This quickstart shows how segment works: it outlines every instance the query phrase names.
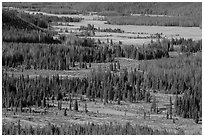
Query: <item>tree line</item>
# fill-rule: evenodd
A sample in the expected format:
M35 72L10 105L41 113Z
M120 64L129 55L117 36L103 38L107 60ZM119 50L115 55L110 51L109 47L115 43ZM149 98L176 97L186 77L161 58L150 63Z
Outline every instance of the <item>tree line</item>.
M80 26L79 30L85 30L89 31L92 30L100 32L107 32L120 33L124 33L124 30L122 30L118 28L113 29L111 28L99 28L101 27L95 28L94 25L88 24L86 28L86 26Z
M171 45L170 50L172 51L177 50L172 47L174 45L178 45L180 49L178 50L181 52L192 52L194 53L202 50L202 40L195 41L191 39L179 38L180 39L174 38L172 38L171 41Z
M119 25L140 25L157 26L172 26L189 27L200 27L200 22L198 20L200 19L195 19L195 17L177 16L168 17L164 16L165 17L160 17L142 16L111 16L106 18L108 24Z
M86 63L95 62L109 62L113 61L113 54L112 50L107 47L87 47L72 45L69 46L65 45L54 44L52 45L47 44L19 43L3 43L3 66L13 67L17 67L19 65L25 65L27 69L28 68L34 67L34 69L41 69L62 70L69 70L69 67L75 67L76 62Z
M68 70L70 66L75 67L75 62L88 63L95 62L99 63L104 62L112 62L115 57L124 57L136 59L140 60L147 59L147 60L165 57L168 57L168 44L164 45L160 43L153 43L149 45L138 48L134 46L125 46L123 47L119 45L111 45L113 46L106 45L102 46L98 45L98 46L89 39L85 39L81 43L77 43L80 45L69 45L69 43L65 44L55 44L49 45L51 44L33 43L11 43L3 42L3 46L2 65L10 67L16 67L19 65L25 65L27 69L32 66L36 69L47 69L64 70Z
M11 43L3 42L2 47L3 47L2 58L2 66L15 67L19 65L25 65L29 69L32 65L34 69L42 69L69 70L70 67L74 67L77 62L84 64L84 68L87 63L91 63L95 62L99 63L110 62L114 61L114 57L123 57L135 59L140 60L146 60L157 59L165 57L168 58L169 56L169 51L174 50L173 44L180 44L181 51L186 52L196 52L201 50L201 41L197 42L190 40L186 40L184 39L182 44L179 43L180 39L178 40L172 40L172 41L165 39L145 45L138 47L132 45L128 46L116 45L111 42L111 40L107 40L107 44L103 44L103 47L99 41L97 45L92 39L86 39L80 40L76 39L76 42L72 43L68 42L64 44L55 44L49 45L51 44L33 43ZM182 45L186 47L182 48ZM191 47L188 45L192 45Z

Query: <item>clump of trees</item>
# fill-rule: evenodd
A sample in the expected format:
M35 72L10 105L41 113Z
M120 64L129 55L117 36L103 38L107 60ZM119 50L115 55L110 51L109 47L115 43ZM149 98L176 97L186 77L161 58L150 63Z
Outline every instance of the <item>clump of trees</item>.
M177 95L175 103L176 114L186 118L192 118L196 119L196 118L201 116L202 110L202 97L201 99L202 93L202 59L202 54L198 54L194 56L193 55L186 57L188 56L183 56L176 58L161 59L152 61L151 62L147 61L141 64L140 66L141 70L146 71L145 78L147 88L150 88L154 90L166 92L164 93L179 94L183 95L179 97Z
M90 30L88 31L93 30L100 32L107 32L120 33L124 33L124 30L122 30L118 28L114 29L110 28L104 28L104 29L99 27L97 28L94 27L94 25L88 24L86 28L86 26L80 26L79 30Z
M114 57L113 50L112 50L106 46L107 47L90 47L78 46L72 45L68 46L65 44L61 45L57 44L53 45L45 44L21 43L3 43L3 56L2 54L3 62L3 66L13 67L17 67L19 65L25 65L27 69L31 68L32 65L34 69L41 69L62 70L69 70L69 67L75 67L76 62L80 63L82 68L86 68L87 64L85 63L94 62L108 62L113 61Z
M172 46L179 46L179 49L177 49L181 52L192 52L194 53L202 50L202 40L194 41L191 39L186 39L182 38L176 39L178 38L172 38L170 44L171 42L171 48L170 46L171 51L177 50Z
M130 73L129 75L127 71L121 73L121 76L111 73L111 71L105 72L101 71L103 72L93 71L90 77L86 78L75 78L71 79L67 78L62 79L58 76L53 76L52 78L36 77L35 79L27 77L22 76L18 77L9 76L7 73L3 74L3 82L2 86L3 86L2 90L5 97L3 101L3 107L8 108L12 106L19 107L28 107L33 105L42 106L41 101L45 99L53 98L53 96L59 100L62 100L68 93L72 98L75 94L82 95L86 95L89 99L94 101L95 98L99 98L106 103L108 103L111 101L119 101L118 103L120 104L120 100L123 100L133 102L145 99L145 89L140 86L142 82L142 74L141 74L135 70ZM75 101L74 110L78 110L77 105Z

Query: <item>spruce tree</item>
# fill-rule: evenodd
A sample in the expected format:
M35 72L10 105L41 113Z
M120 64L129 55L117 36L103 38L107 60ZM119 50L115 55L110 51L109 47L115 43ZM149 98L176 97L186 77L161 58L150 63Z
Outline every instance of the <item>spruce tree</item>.
M195 122L197 125L199 121L198 112L198 111L196 111Z
M107 102L108 104L108 90L106 86L104 89L103 100L104 98L104 106Z
M117 65L117 69L120 70L120 64L118 60Z
M146 102L150 102L150 93L151 92L147 91L145 93L145 100Z
M44 97L43 96L42 105L43 108L46 107L46 98Z
M78 104L77 99L75 99L74 106L74 111L78 111Z
M169 109L169 115L171 120L172 118L172 98L170 96L170 102L169 106L170 104Z
M152 108L155 113L156 111L157 106L156 101L156 97L155 95L152 103L151 110L152 112Z
M178 106L179 108L178 104L179 106L178 101L179 101L178 98L178 94L176 94L175 102L174 103L175 112L177 115L178 111Z
M64 111L64 116L67 116L67 108L65 108Z
M91 68L91 62L89 62L89 68Z
M85 102L85 113L89 112L88 111L87 106L87 102Z
M72 108L72 102L71 95L69 95L69 109L71 112Z

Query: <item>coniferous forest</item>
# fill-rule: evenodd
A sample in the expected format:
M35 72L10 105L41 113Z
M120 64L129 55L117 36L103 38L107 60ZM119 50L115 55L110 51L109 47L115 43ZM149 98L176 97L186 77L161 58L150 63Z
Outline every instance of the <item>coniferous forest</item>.
M74 33L68 35L57 32L52 25L59 22L72 23L79 23L85 20L84 18L63 16L62 17L45 15L40 13L36 14L27 13L17 9L4 8L2 11L2 115L2 134L5 135L150 135L168 135L189 134L188 129L180 127L174 130L174 126L191 123L194 127L198 127L202 121L202 40L195 40L191 38L167 38L159 35L148 43L124 45L121 41L117 43L111 39L107 38L107 42L102 42L98 39L90 36L79 36ZM199 27L200 23L191 16L187 17L187 11L184 15L170 18L168 17L148 17L144 16L132 17L117 15L119 16L107 16L108 23L113 24L149 25L170 26L178 26ZM88 14L90 11L95 12L100 12L99 15L105 14L101 11L121 13L117 10L119 5L115 5L114 9L100 8L93 9L93 5L87 3L86 8L88 9L77 10L81 5L73 4L74 10L70 8L67 12L63 11L63 5L59 12L65 14ZM152 7L138 3L139 7L147 8L153 12L145 11L148 13L163 13L175 16L176 13L171 13L169 8L167 11L149 8ZM48 71L57 71L70 74L62 77L61 74L46 76L40 75ZM121 33L126 33L122 29L101 29L100 32ZM134 12L121 10L122 14L142 14L129 5ZM17 3L12 6L24 9L26 7L25 3L21 4ZM90 23L88 27L80 26L79 31L90 31ZM77 73L87 73L86 77L79 77L70 75ZM37 74L33 76L24 73L29 71L33 71ZM33 5L32 9L43 8L39 5ZM90 121L81 120L83 117L88 118ZM67 122L62 124L57 119ZM12 3L3 3L6 5L12 5ZM47 121L40 125L45 118ZM168 127L162 128L167 123ZM192 134L200 134L198 131ZM53 9L52 13L58 12ZM28 118L27 123L24 117ZM46 8L43 10L50 12ZM100 123L98 119L105 123ZM55 38L56 35L60 37ZM154 126L155 123L159 125Z

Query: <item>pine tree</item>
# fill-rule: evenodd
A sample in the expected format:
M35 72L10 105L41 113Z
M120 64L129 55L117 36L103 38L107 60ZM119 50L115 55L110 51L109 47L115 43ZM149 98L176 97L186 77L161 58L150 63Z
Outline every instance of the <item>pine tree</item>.
M58 93L57 100L59 100L63 99L62 93L60 93L62 92Z
M170 96L170 100L169 113L170 119L172 119L172 100Z
M44 97L43 96L42 105L43 108L46 107L46 98Z
M118 86L118 99L117 104L120 105L121 97L121 93L120 86Z
M152 112L152 108L155 113L156 111L157 106L156 101L156 97L155 95L152 103L151 110Z
M114 62L113 65L113 70L116 71L116 66L117 68L116 63L117 62Z
M91 62L89 62L89 68L91 68Z
M150 93L151 92L147 91L145 93L145 100L146 102L150 102Z
M17 132L18 130L18 135L20 135L21 131L20 118L18 121L17 130L18 128Z
M67 108L65 108L64 111L64 116L67 116Z
M78 104L77 99L75 99L74 106L74 111L78 111Z
M120 70L120 64L118 60L117 65L117 69Z
M111 38L111 45L113 45L113 42Z
M109 67L110 69L110 71L113 71L113 64L111 62Z
M104 98L104 104L108 103L108 90L106 86L104 89L103 100Z
M89 112L88 111L87 106L87 102L85 102L85 113Z
M98 44L101 44L101 42L99 38L98 40Z
M71 112L72 108L72 102L71 95L69 95L69 109Z
M169 119L169 111L167 109L166 118Z
M61 110L62 108L62 102L60 101L58 101L58 109Z
M196 111L195 122L197 125L199 121L198 111Z
M176 94L175 102L174 103L175 112L177 115L179 111L178 110L179 105L178 102L179 101L178 98L178 94Z

